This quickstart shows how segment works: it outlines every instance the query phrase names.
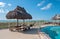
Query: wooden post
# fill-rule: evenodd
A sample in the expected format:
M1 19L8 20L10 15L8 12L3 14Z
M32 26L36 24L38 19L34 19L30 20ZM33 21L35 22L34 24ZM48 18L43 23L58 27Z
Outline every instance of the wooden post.
M18 25L18 18L17 20L17 27Z
M25 20L23 18L23 25L25 25Z
M8 27L10 27L10 23L8 23Z

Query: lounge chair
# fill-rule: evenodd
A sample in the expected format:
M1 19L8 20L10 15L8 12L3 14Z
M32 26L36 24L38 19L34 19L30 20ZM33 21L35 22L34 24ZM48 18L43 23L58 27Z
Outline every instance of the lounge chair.
M32 28L34 26L36 22L34 22L34 23L29 25L28 28L29 30L31 26Z

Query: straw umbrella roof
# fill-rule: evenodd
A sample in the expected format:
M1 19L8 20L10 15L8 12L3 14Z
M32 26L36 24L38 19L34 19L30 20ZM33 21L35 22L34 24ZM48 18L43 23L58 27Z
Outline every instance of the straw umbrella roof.
M57 14L51 19L56 20L60 20L60 13L58 16Z
M7 19L21 19L22 18L22 14L20 12L14 11L9 11L6 16Z
M16 9L12 10L14 11L9 11L7 15L6 16L7 19L32 19L32 16L31 15L27 13L25 9L19 6L17 6Z
M27 13L25 9L24 8L24 7L17 6L14 10L14 11L18 11L22 12L22 11L26 13Z
M18 11L23 14L25 15L23 19L25 18L28 19L32 19L32 16L26 12L26 11L23 7L17 6L14 10L14 11Z

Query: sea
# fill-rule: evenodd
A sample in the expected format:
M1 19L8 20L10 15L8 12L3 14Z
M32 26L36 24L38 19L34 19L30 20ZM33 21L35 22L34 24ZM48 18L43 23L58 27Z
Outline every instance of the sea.
M25 20L25 22L60 22L60 20ZM12 20L8 19L10 20L0 20L0 22L5 22L3 23L8 22L17 22L17 20L16 19ZM18 20L19 22L23 22L23 20Z
M2 21L2 23L9 22L17 22L17 20L0 20L0 24ZM39 22L41 20L25 20L25 22ZM23 22L23 20L18 20L19 22Z

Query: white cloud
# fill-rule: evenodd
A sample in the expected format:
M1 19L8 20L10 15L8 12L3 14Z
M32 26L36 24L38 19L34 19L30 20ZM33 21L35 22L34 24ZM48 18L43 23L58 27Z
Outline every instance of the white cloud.
M5 11L2 9L0 9L0 13L4 13Z
M8 6L11 6L13 4L8 4Z
M2 2L0 2L0 7L4 7L6 3Z
M39 6L40 6L44 4L46 2L44 1L41 2L36 5Z
M7 13L9 10L4 9L4 7L11 6L13 4L7 3L9 4L2 2L0 2L0 13Z
M0 2L0 7L5 7L6 5L11 6L13 4L7 3L9 4L2 2Z
M8 10L4 10L2 7L0 10L0 13L8 13L10 11Z
M52 3L48 3L50 4L47 4L47 6L45 6L39 9L44 10L45 10L49 9L52 5Z
M10 11L8 10L5 12L8 13Z

